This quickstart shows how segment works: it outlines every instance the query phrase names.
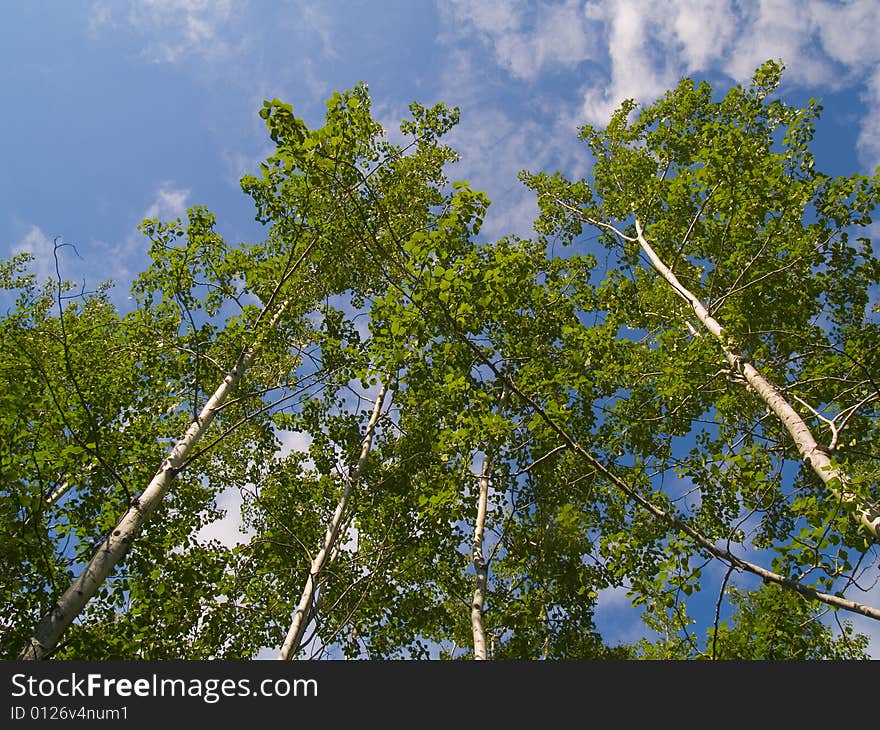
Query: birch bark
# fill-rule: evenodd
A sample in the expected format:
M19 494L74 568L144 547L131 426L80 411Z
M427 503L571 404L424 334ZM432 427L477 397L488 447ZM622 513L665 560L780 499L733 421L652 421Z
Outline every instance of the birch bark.
M358 481L366 465L372 445L374 435L387 391L387 384L383 383L377 396L365 433L358 461L350 474L346 475L344 489L327 529L321 549L313 559L300 599L294 612L291 624L278 656L278 660L290 660L296 657L306 628L311 617L311 609L322 571L329 561L337 542L353 488Z
M718 546L698 531L672 513L649 501L577 441L532 398L525 393L509 378L498 373L499 377L504 377L506 387L532 408L537 415L559 436L568 448L579 455L605 479L643 509L689 537L698 545L714 556L722 560L729 565L754 574L769 582L791 589L809 598L875 619L880 620L880 609L843 598L837 595L825 593L738 557L729 550Z
M739 373L780 420L794 442L802 459L869 533L875 537L880 537L880 511L861 505L854 494L846 490L847 478L841 469L834 465L826 451L820 447L807 424L777 388L752 365L735 352L721 324L713 318L701 301L681 283L673 271L666 265L646 239L640 221L635 219L637 241L655 269L667 282L692 308L697 318L709 333L720 342L725 356L732 369Z
M34 517L47 510L58 502L71 488L74 484L70 480L66 480L47 497L41 503L39 510L32 512L21 524L20 528L12 534L11 539L15 540L24 528L28 526Z
M471 609L471 619L475 660L487 660L487 656L485 632L483 622L483 615L488 573L487 565L483 553L484 532L488 498L489 476L491 469L491 460L490 455L486 454L483 460L479 482L478 507L473 537L472 547L473 563L476 575L476 582Z
M141 529L161 501L176 476L185 465L195 445L208 430L216 415L230 394L235 390L259 351L259 334L251 344L241 352L235 364L161 464L158 470L142 493L132 501L131 506L93 555L82 572L65 591L39 622L31 638L17 658L25 660L45 659L50 656L61 636L76 618L130 548ZM280 298L281 290L310 254L317 242L315 237L299 254L278 281L253 326L256 332L264 331L261 324L265 317L270 317L264 329L272 330L288 307L290 300Z
M43 659L50 655L61 636L83 609L128 550L149 516L156 508L196 444L207 430L230 392L236 388L255 355L256 348L248 348L242 352L235 365L167 456L150 482L94 554L84 569L41 620L27 645L19 655L19 659L30 660Z

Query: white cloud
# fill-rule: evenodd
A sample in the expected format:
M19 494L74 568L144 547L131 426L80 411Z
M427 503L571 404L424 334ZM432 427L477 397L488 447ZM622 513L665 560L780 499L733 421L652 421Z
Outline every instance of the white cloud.
M254 175L258 177L261 175L260 165L275 151L274 147L265 144L260 146L254 151L246 153L238 150L226 149L221 152L225 179L233 187L238 186L243 175ZM255 103L254 108L258 107Z
M762 0L757 3L741 3L742 20L737 38L724 66L731 77L741 82L747 82L756 67L769 58L780 59L787 65L787 77L792 81L805 84L832 84L835 79L834 70L828 59L816 52L815 25L808 5L794 0Z
M682 63L691 70L700 70L708 68L719 59L729 55L731 43L736 34L737 20L730 0L708 3L703 0L679 0L670 10L670 40L679 46Z
M509 0L487 4L476 0L454 0L445 14L447 24L459 34L477 35L491 51L498 66L518 78L535 83L544 72L560 68L582 70L585 78L576 112L563 110L560 115L598 125L606 123L611 113L625 98L635 98L639 104L649 104L683 77L699 73L722 74L739 83L747 83L757 66L769 59L781 59L786 66L786 83L835 90L846 87L861 87L865 107L857 149L871 169L880 162L880 49L875 31L880 23L880 3L864 0L842 3L820 0L722 0L710 3L699 0L669 0L661 4L648 0L568 0L530 4ZM450 29L440 39L449 42L454 38Z
M217 540L223 545L230 548L247 542L255 534L253 530L243 529L244 521L242 514L242 509L245 499L245 491L235 485L222 491L215 498L216 507L226 513L223 517L204 526L198 532L196 538L198 542L204 543L210 540ZM277 456L281 458L292 452L307 452L313 438L305 432L277 431L276 435L281 443ZM313 466L310 459L303 464L305 468Z
M877 41L877 29L880 24L880 5L872 0L856 0L845 4L821 2L813 2L808 5L814 25L826 53L834 60L844 65L857 69L876 64L880 59L880 45Z
M572 0L554 4L541 4L534 10L531 28L526 27L526 5L515 0L487 3L480 0L455 0L448 7L456 23L469 22L493 48L497 62L517 77L533 80L545 69L558 66L571 67L592 57L596 49L579 2Z
M626 98L641 100L655 98L673 83L675 78L674 57L660 50L650 41L662 33L667 36L670 29L656 23L657 10L652 11L653 4L646 2L637 4L618 0L604 6L608 49L611 66L609 82L603 86L591 84L584 88L582 110L585 121L598 124L606 122L615 108ZM671 13L663 16L670 17Z
M95 0L89 10L89 14L88 25L90 33L97 34L103 27L113 26L113 20L112 11L109 0Z
M164 221L180 218L185 218L187 207L187 203L190 193L189 189L181 189L173 187L172 183L165 182L161 184L155 195L154 199L143 213L142 218L158 218Z
M26 252L31 254L34 260L31 265L31 270L35 275L39 283L49 278L55 278L56 274L54 252L56 243L38 227L33 225L27 233L12 249L13 256ZM59 239L58 243L64 243Z
M335 59L339 57L333 40L334 36L333 19L327 14L319 9L320 4L316 3L299 4L296 11L298 22L308 28L309 33L313 34L321 41L321 54L324 59Z
M306 432L277 430L275 436L279 439L281 446L277 454L278 458L283 458L293 452L304 453L308 453L309 448L313 440L312 436Z
M83 291L93 291L98 284L108 280L117 284L127 281L131 278L133 261L130 256L134 240L133 234L124 244L92 239L83 241L67 240L61 236L57 237L59 271L56 271L55 254L55 237L50 237L38 226L32 225L28 231L10 250L13 255L28 252L34 257L29 269L35 276L38 284L57 279L60 270L61 279L72 282ZM118 306L124 305L125 290L110 292L110 299Z
M861 158L866 164L870 171L874 171L880 164L880 63L874 66L866 85L866 90L863 97L868 107L868 113L863 117L857 143L857 148Z
M748 82L757 66L769 59L782 59L788 66L787 80L803 84L831 84L837 78L829 59L815 53L816 23L807 5L793 0L762 0L758 2L725 2L707 3L696 0L682 0L661 4L644 1L612 0L590 4L588 14L596 23L592 32L606 39L609 62L607 82L585 88L582 112L587 122L602 125L624 98L634 98L641 104L650 103L684 76L711 71L721 72L737 82Z
M451 169L453 176L466 179L477 190L484 190L493 202L483 226L483 231L489 239L510 233L528 235L537 210L533 194L526 191L516 178L517 172L527 167L536 169L534 141L541 139L541 131L535 122L526 120L513 121L500 109L473 109L463 114L461 125L450 136L450 144L461 153L462 162Z
M228 54L232 47L229 36L234 27L233 6L232 0L143 0L125 5L107 0L97 0L92 4L89 25L93 34L107 27L124 29L135 33L143 38L143 55L151 61L158 63L176 63L189 56L195 56L211 59Z
M452 179L467 180L475 190L485 191L492 202L482 229L485 236L491 239L507 234L530 235L533 221L538 212L534 197L516 177L524 169L532 171L560 167L571 175L584 174L582 146L572 135L576 125L557 108L551 99L544 106L537 97L533 97L541 112L534 117L514 117L499 105L485 99L484 86L491 81L466 48L451 49L439 83L439 96L451 106L460 106L461 112L460 124L450 132L447 141L460 155L461 161L450 167L448 173Z
M178 218L185 222L190 190L175 187L172 182L163 182L158 187L152 199L133 223L132 227L122 242L111 244L104 242L93 242L105 252L104 258L105 266L112 266L112 270L107 270L107 276L118 282L129 281L136 272L143 270L149 263L146 253L148 242L136 228L143 220L156 218L163 222L168 222ZM120 299L119 304L124 305L124 301Z
M225 516L202 527L196 535L196 542L205 543L211 540L216 540L225 546L231 548L247 542L254 533L242 530L243 522L241 509L244 501L241 490L237 487L230 487L219 493L215 499L216 506L220 509L225 511Z
M642 619L642 610L633 606L631 598L627 595L628 589L623 587L600 589L597 598L594 619L597 630L612 644L634 644L644 638L656 641L656 634L646 626Z

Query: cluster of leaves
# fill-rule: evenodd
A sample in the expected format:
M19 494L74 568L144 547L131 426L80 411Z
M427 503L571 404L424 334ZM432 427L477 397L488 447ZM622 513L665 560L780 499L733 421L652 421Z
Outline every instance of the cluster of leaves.
M3 654L15 657L101 539L133 503L177 438L201 424L200 409L241 361L248 365L126 556L53 650L61 658L247 658L281 645L306 580L316 581L300 656L461 658L472 655L475 550L484 555L488 576L482 620L490 655L497 658L851 658L864 656L866 641L845 622L837 636L821 619L822 606L789 588L853 595L876 569L876 542L803 463L789 434L724 355L732 348L769 378L833 452L854 501L877 503L878 326L869 311L880 263L858 230L870 224L879 178L831 178L816 171L809 148L819 104L797 109L773 98L782 68L769 62L750 84L716 101L709 86L685 81L648 109L626 101L605 128L580 130L595 163L589 181L523 172L541 207L535 238L480 239L489 199L463 182L448 184L443 168L457 157L440 139L457 122L457 110L415 105L400 129L410 142L392 145L373 118L364 85L330 98L324 125L312 130L278 99L264 104L261 114L276 147L257 175L242 178L267 233L261 243L228 245L216 231L214 215L196 206L185 221L144 221L153 263L133 284L134 310L115 312L105 292L78 294L58 280L38 289L20 258L2 264L0 283L19 298L2 320L0 531L11 548L3 557ZM641 609L653 640L618 646L598 631L594 613L603 591L624 589ZM724 326L725 343L713 340L638 247L637 219L668 267ZM237 491L242 497L243 534L235 548L197 537L219 515L218 496ZM717 622L695 626L688 605L707 584L719 592ZM782 581L752 590L731 580L759 555ZM368 417L381 384L389 393L374 439L366 441ZM341 527L317 576L313 561L339 513ZM488 483L486 521L480 532L479 494ZM561 239L573 249L557 257L548 244ZM597 267L596 230L608 265Z

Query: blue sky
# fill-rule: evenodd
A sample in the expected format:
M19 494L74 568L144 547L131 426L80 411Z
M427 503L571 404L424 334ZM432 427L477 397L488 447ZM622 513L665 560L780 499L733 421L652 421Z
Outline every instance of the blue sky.
M569 176L586 174L589 163L575 133L582 123L602 124L623 97L647 104L685 75L706 79L719 89L748 80L755 67L768 58L779 58L788 66L781 93L796 102L817 96L826 107L814 142L819 166L830 173L871 172L880 162L880 2L811 0L620 0L529 2L510 0L365 0L310 2L294 0L0 0L0 139L4 140L0 175L0 257L27 250L37 255L37 270L46 276L53 271L52 238L77 246L64 252L64 274L90 287L113 278L119 303L123 305L129 282L144 264L147 245L135 228L145 216L176 217L192 205L206 205L217 214L220 232L230 240L251 240L258 235L250 203L237 186L241 174L253 172L270 147L258 111L263 99L280 97L311 124L319 124L327 96L364 80L370 87L376 117L391 131L414 100L427 105L439 101L461 106L461 123L449 140L463 156L450 173L487 192L493 203L483 231L490 239L510 232L528 235L535 210L531 195L515 180L518 170L564 170ZM609 625L621 598L609 594L599 617ZM880 658L880 630L856 620L861 630L874 632L873 653Z

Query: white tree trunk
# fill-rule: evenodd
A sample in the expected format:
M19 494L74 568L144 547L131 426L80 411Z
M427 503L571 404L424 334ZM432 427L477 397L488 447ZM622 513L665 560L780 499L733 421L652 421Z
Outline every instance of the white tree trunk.
M241 355L233 368L205 405L200 413L164 460L156 474L92 557L86 567L38 624L31 639L18 659L44 659L51 653L63 633L82 610L114 568L127 552L145 522L158 505L195 445L206 431L231 391L235 389L254 357L255 349L247 349Z
M509 377L505 377L506 387L532 408L561 439L569 449L578 454L600 475L643 509L689 537L698 545L714 556L734 567L754 574L769 582L791 589L811 599L820 601L830 606L861 614L880 621L880 609L843 598L833 594L826 594L738 557L729 550L718 546L686 522L679 519L672 513L652 503L579 443L542 408L536 401L521 390ZM491 363L486 358L485 363L491 367Z
M792 438L803 460L847 509L855 515L861 525L875 537L880 537L880 511L860 505L855 495L845 489L847 479L842 470L834 465L825 450L820 447L809 427L778 389L761 375L755 367L741 358L732 348L731 343L720 323L714 319L695 295L682 285L674 273L660 258L647 241L639 221L635 220L638 243L658 272L682 298L690 304L700 322L720 343L726 358L731 367L741 375L779 419Z
M483 552L484 531L486 518L491 460L487 453L483 460L479 482L478 507L472 543L472 551L473 561L476 577L476 582L471 609L471 617L474 652L474 660L487 660L486 638L483 623L483 617L488 571Z
M306 628L311 617L311 610L321 574L335 548L352 490L359 479L366 465L388 385L383 383L377 396L362 442L359 458L353 470L346 477L343 492L326 531L322 547L312 561L299 602L294 612L290 627L278 656L278 660L290 660L296 657Z
M66 480L47 497L42 502L38 510L34 510L21 524L19 528L12 534L11 539L15 540L26 526L30 524L34 517L46 511L57 503L73 486L73 482Z
M259 338L255 338L252 344L242 352L234 366L166 457L146 488L134 501L111 533L93 555L83 571L42 618L27 645L19 655L19 659L43 659L50 655L61 636L83 609L128 550L145 522L161 501L165 493L187 460L193 448L207 430L230 393L235 390L254 359L259 348ZM253 331L258 331L264 318L272 312L265 329L272 330L288 306L288 300L277 302L282 288L311 252L319 239L315 238L303 250L278 281L253 326Z

